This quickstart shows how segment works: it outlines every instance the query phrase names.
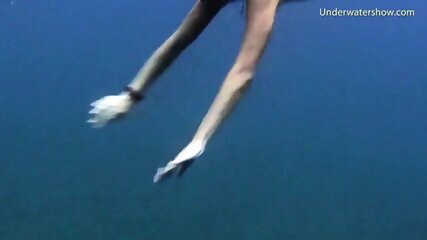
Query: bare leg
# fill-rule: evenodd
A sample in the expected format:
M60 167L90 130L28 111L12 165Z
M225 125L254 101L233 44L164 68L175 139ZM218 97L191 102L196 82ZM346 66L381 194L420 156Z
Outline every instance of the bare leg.
M181 176L194 160L204 152L205 146L208 141L216 131L220 125L232 110L246 90L250 83L254 75L256 67L267 44L272 29L279 0L249 0L248 9L248 22L245 36L242 48L234 65L227 76L220 90L208 112L201 124L192 141L177 155L175 159L169 162L165 167L159 168L154 178L154 182L158 182L171 175L174 171L178 170Z
M141 92L144 94L151 85L157 78L161 74L165 71L168 67L180 54L186 48L196 39L225 4L219 1L216 3L206 3L198 1L176 31L159 47L143 66L129 86L136 91Z
M277 7L279 2L278 0L249 0L248 5L248 22L244 40L242 47L235 64L228 74L219 92L194 137L195 140L200 140L204 142L208 141L223 121L229 114L237 103L248 87L254 75L258 63L267 44L273 25Z
M213 1L198 1L173 35L166 40L154 53L147 61L131 83L127 86L126 90L122 91L119 95L112 95L106 96L96 101L91 104L92 108L89 112L91 116L87 122L96 127L102 127L110 121L125 115L136 102L141 99L141 92L144 96L148 89L153 83L173 62L180 54L185 49L196 39L214 17L227 2L224 0L217 0Z

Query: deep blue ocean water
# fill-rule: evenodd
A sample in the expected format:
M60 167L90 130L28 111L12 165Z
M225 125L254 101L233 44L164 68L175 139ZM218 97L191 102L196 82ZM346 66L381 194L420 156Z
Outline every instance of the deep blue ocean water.
M236 110L208 146L206 152L181 179L172 179L160 185L152 184L152 178L157 168L173 158L190 140L238 52L246 20L240 13L241 6L238 2L225 8L207 30L158 81L143 102L124 119L98 131L85 124L89 103L105 95L116 94L131 80L150 54L173 31L192 5L193 1L171 0L154 1L142 0L91 0L57 1L0 0L0 240L62 239L101 240L210 239L322 239L427 240L427 27L427 4L421 0L309 0L284 4L279 11L275 31L252 86ZM357 8L416 9L417 16L408 18L321 18L319 8Z

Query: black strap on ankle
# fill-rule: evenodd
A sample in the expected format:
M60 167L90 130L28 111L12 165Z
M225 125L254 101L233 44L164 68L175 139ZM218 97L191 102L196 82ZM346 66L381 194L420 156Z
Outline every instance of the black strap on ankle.
M129 95L132 100L132 101L137 102L138 102L144 99L144 98L139 92L135 90L131 87L130 86L126 86L125 89L126 93L127 91Z

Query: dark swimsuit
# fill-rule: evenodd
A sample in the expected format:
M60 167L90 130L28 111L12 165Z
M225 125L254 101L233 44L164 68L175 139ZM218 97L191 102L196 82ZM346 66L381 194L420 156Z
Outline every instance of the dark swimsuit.
M212 3L213 2L224 1L229 3L234 2L242 1L242 11L241 11L243 15L243 12L245 8L246 2L248 0L200 0L201 2L210 3L208 2Z

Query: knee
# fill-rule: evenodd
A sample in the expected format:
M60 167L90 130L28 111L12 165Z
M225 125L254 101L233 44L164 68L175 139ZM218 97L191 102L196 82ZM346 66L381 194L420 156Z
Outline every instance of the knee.
M232 89L234 89L238 91L243 91L247 89L251 84L253 80L254 76L254 72L252 71L234 71L236 72L231 72L229 77L229 83L232 87Z

